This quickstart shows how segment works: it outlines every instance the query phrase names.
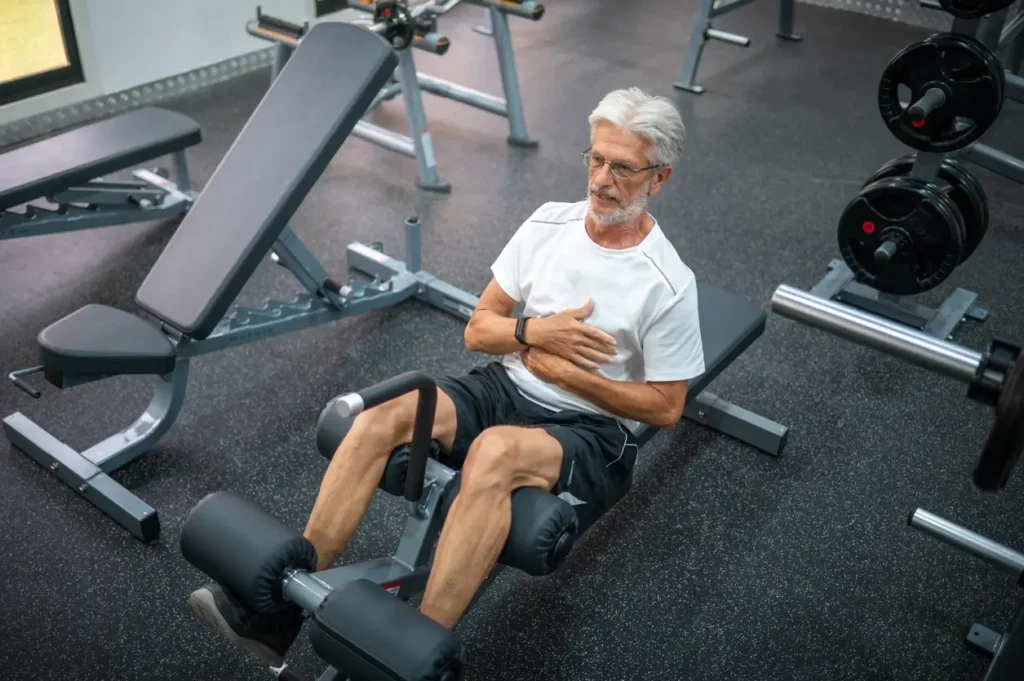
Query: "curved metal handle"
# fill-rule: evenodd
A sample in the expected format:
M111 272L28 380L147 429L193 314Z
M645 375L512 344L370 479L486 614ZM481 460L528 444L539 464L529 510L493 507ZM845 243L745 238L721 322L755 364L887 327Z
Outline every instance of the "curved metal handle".
M405 497L409 502L419 502L423 495L426 467L429 454L436 408L437 390L435 381L423 372L411 371L391 378L354 393L349 393L337 398L338 410L346 418L356 416L364 410L381 404L413 391L418 391L418 397L406 480Z
M45 369L41 364L40 366L15 371L8 374L8 378L13 382L16 387L29 395L34 399L39 399L41 396L41 392L32 387L29 383L21 378L23 376L40 373Z

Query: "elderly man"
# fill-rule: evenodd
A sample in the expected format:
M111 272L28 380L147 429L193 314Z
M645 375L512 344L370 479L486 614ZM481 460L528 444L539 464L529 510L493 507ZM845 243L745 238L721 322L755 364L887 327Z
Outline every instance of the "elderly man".
M526 485L551 490L574 506L582 528L588 527L627 491L638 450L634 433L643 423L669 429L682 415L689 380L704 372L695 278L646 208L650 199L664 188L683 145L686 128L671 102L630 88L609 93L590 116L591 148L582 154L589 173L587 201L543 204L515 233L492 266L493 276L464 332L467 348L501 358L461 376L440 379L433 434L447 455L443 463L462 470L462 485L443 526L420 611L448 629L453 629L496 562L511 527L511 492ZM366 511L393 449L410 441L417 398L413 393L360 414L329 465L304 534L317 550L321 571L342 553ZM192 593L190 604L225 636L277 668L297 635L303 620L299 609L271 618L246 611L224 588L209 584ZM525 305L522 317L510 316L520 302Z

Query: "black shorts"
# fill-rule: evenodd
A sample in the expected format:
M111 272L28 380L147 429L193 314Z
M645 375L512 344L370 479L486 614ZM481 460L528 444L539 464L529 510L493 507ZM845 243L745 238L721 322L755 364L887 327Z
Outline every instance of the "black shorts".
M487 428L504 425L541 427L561 444L563 453L561 473L553 493L572 504L579 520L581 532L588 528L620 499L629 489L639 447L635 435L612 417L572 410L554 411L544 408L522 396L500 363L493 362L472 370L465 376L440 378L436 385L454 402L457 418L457 428L453 447L443 463L454 468L461 468L472 442Z

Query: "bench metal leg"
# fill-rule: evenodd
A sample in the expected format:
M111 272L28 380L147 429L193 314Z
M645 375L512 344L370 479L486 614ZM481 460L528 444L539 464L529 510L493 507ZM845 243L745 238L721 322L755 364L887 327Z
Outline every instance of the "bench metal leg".
M528 134L518 78L517 70L507 16L494 6L488 8L492 32L494 37L499 65L505 96L505 104L510 127L510 135L507 141L514 146L528 148L538 147L538 142L530 138Z
M706 33L711 27L710 17L715 0L701 0L694 18L687 48L680 74L675 84L676 88L696 94L704 93L704 88L695 84L696 74L706 40Z
M484 20L481 24L474 26L473 30L481 34L489 36L493 36L493 29L491 19L490 8L486 8L484 12Z
M779 28L777 36L782 39L795 42L802 41L802 36L794 33L793 21L794 15L794 4L793 0L780 0Z
M179 360L172 374L159 377L159 383L147 409L131 426L80 453L63 443L20 412L12 414L3 420L4 432L13 445L48 470L143 542L149 542L159 535L160 527L156 510L114 480L109 475L148 451L172 427L185 400L188 375L188 360Z
M173 155L173 162L175 169L175 175L177 179L177 188L181 191L186 193L191 191L191 184L186 155L185 150L180 150Z
M414 155L417 161L419 176L419 187L428 190L448 193L452 185L440 182L435 154L422 103L422 96L417 77L415 63L410 49L399 52L400 61L398 71L401 88L405 104L411 140L414 146Z
M773 457L780 456L788 438L789 428L733 404L705 390L698 395L689 403L684 411L684 417L735 438Z

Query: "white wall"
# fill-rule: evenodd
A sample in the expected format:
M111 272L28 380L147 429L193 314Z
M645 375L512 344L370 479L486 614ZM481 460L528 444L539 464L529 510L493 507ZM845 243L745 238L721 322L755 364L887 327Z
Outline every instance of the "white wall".
M111 93L268 47L270 43L251 37L244 29L246 21L255 19L255 5L260 4L266 13L299 23L304 21L306 0L147 0L103 0L89 5L93 47L98 67L97 75L102 95Z
M313 18L314 0L71 0L71 8L86 82L0 107L0 125L5 123L184 72L269 47L270 43L252 37L245 30L245 22L255 18L256 4L261 5L265 13L298 23Z

